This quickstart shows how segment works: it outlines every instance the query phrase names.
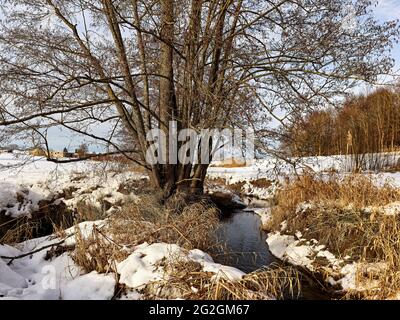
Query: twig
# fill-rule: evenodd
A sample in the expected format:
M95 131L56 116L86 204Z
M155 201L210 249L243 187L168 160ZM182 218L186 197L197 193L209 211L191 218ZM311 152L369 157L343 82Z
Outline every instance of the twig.
M14 260L22 258L29 256L46 249L49 248L63 244L68 238L72 236L72 234L66 238L59 242L48 245L45 246L27 253L12 257L2 256L0 256L1 259L6 259L10 260L7 264L7 265L11 265Z

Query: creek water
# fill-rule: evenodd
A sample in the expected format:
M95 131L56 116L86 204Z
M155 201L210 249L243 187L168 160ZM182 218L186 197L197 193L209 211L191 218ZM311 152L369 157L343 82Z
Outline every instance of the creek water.
M220 226L218 233L218 238L224 242L230 256L230 264L247 273L254 271L267 266L277 261L268 249L268 244L266 243L267 235L261 228L261 219L253 211L243 210L224 213L221 219Z
M270 266L273 263L282 263L271 254L266 242L267 234L261 229L261 219L254 211L254 207L249 206L247 209L227 212L223 212L221 218L220 227L217 233L218 239L224 243L228 253L220 252L217 260L248 273ZM300 299L313 300L313 299L324 300L330 299L328 295L307 281L302 281L302 290Z

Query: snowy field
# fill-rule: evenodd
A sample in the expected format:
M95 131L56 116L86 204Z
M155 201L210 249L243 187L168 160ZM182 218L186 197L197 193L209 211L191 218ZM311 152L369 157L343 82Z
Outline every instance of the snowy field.
M245 274L240 270L213 262L212 258L206 253L196 249L188 251L174 244L158 243L149 244L144 243L134 248L122 248L130 252L128 258L117 265L118 277L116 273L100 274L96 272L86 273L78 266L66 252L52 259L48 259L47 252L55 243L70 246L76 242L75 227L65 230L64 238L52 235L26 241L15 246L0 245L0 299L113 299L116 281L128 288L128 293L121 298L126 299L140 299L141 295L136 291L145 285L168 277L167 272L159 265L161 261L169 259L198 262L205 272L215 273L215 277L225 277L230 280L239 279ZM113 166L88 161L58 165L45 161L45 159L28 157L24 155L0 154L0 214L14 218L29 215L38 209L38 203L44 199L51 199L64 190L73 190L73 197L69 200L59 198L72 208L79 201L89 201L93 204L100 206L100 201L105 198L112 204L117 203L127 197L136 197L131 195L126 195L118 191L121 184L131 180L147 178L140 173L115 171ZM108 221L84 222L78 225L85 239L90 236L94 227L101 229Z
M118 264L116 269L117 273L100 274L96 272L86 273L75 264L67 251L49 260L45 249L57 243L72 245L77 241L72 227L65 232L64 238L54 235L30 240L14 246L0 245L0 299L113 299L116 281L128 287L130 291L122 298L131 299L138 299L142 298L138 290L150 282L168 278L168 273L158 265L160 261L177 257L184 261L194 261L200 263L204 271L215 273L216 278L222 276L234 281L243 277L244 273L240 270L213 262L212 258L206 253L199 250L187 251L174 244L158 243L149 244L145 243L134 248L123 248L129 252L128 258ZM56 199L66 190L71 190L72 196L67 199L61 198L71 209L80 201L87 201L100 207L102 199L106 199L111 205L110 214L118 203L127 199L134 200L135 196L119 192L120 185L131 180L146 179L145 175L129 171L118 171L113 165L90 161L64 164L51 163L42 158L34 158L21 154L2 153L0 157L0 214L13 218L31 214L38 209L39 202L45 199ZM296 162L295 171L293 165L274 159L257 160L251 166L235 168L210 167L208 177L212 179L223 178L230 184L241 182L249 183L247 194L266 199L273 195L277 184L273 184L268 190L264 188L255 188L249 182L264 178L278 183L285 176L311 169L318 173L340 172L347 175L348 159L339 156L306 158ZM328 261L327 270L338 275L335 280L330 277L332 284L341 285L343 289L355 289L355 265L335 257L315 240L303 239L300 232L295 235L287 235L279 233L271 233L267 241L271 251L276 257L297 265L313 270L315 258L323 258ZM400 188L400 173L378 173L368 172L378 185L387 182ZM88 237L95 226L100 229L108 221L86 222L79 224L82 235ZM388 214L396 214L400 209L400 203L387 207ZM257 210L265 224L268 220L269 209Z
M116 165L105 163L88 161L71 163L59 164L51 163L40 157L29 157L23 154L12 155L12 154L4 153L0 155L0 191L0 212L5 209L5 214L14 217L30 214L33 211L37 210L39 201L47 199L51 199L66 190L73 190L73 198L63 201L68 205L72 207L79 201L90 201L92 204L100 206L100 200L106 198L112 203L118 202L125 196L117 191L120 185L126 181L147 178L143 175L129 171L116 170Z
M212 179L219 178L225 178L229 184L245 181L251 181L263 178L273 180L277 180L288 175L300 174L305 172L322 173L330 173L335 172L343 174L349 173L354 166L353 161L350 156L316 156L316 157L290 158L287 161L276 158L269 158L256 160L249 166L243 167L227 168L215 166L211 166L208 170L208 177ZM380 172L375 172L366 170L362 172L377 178L377 180L390 182L400 187L400 173ZM399 164L400 158L400 153L388 153L386 154L381 154L382 162L387 166Z

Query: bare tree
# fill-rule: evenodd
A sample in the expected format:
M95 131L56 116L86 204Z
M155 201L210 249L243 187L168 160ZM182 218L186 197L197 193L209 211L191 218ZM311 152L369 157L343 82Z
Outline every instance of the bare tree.
M120 153L147 169L155 186L163 189L166 199L178 189L192 193L201 192L208 164L165 164L149 165L144 159L150 142L146 138L153 128L161 128L168 134L170 121L175 120L179 128L203 129L253 126L261 136L268 132L268 123L272 117L280 121L344 92L360 80L374 81L378 75L389 71L393 63L388 54L391 45L396 38L399 30L397 22L379 23L372 18L368 0L154 0L2 0L4 16L0 31L0 124L3 128L3 134L30 133L48 149L47 129L56 125L106 145L112 153ZM354 28L348 28L341 23L348 15L349 6L354 9L352 18L359 24ZM122 127L130 143L128 148L116 138ZM93 128L105 124L109 131L107 135L94 134Z

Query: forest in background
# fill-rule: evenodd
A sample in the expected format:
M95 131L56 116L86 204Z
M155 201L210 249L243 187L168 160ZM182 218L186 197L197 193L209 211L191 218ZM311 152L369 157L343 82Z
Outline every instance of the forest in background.
M397 151L400 146L400 85L391 88L387 87L378 89L370 93L350 97L342 104L336 108L313 111L305 115L299 116L291 125L287 127L282 137L282 146L291 156L320 156L376 153Z

